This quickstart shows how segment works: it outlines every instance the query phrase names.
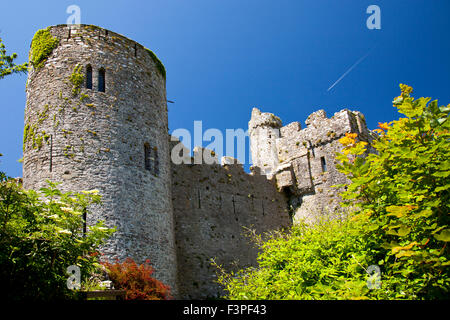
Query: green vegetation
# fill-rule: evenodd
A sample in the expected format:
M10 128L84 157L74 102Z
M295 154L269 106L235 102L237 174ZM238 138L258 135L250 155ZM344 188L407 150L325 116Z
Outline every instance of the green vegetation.
M446 243L450 241L449 216L450 135L449 106L440 106L429 98L414 99L410 95L413 89L401 84L402 95L394 99L394 106L407 117L388 123L380 124L379 137L371 145L378 151L365 157L367 143L357 141L357 134L348 134L339 140L344 146L342 153L338 155L339 170L347 175L351 181L342 195L345 206L351 209L348 217L336 220L322 221L312 226L301 223L286 233L272 234L266 242L256 237L262 250L258 258L259 267L228 273L219 266L219 282L224 285L229 299L442 299L448 297L450 284L450 253ZM379 267L381 274L371 273Z
M38 125L41 125L49 116L49 109L52 107L47 104L44 107L42 111L37 113L38 117L37 123L33 124L27 123L24 128L23 141L23 150L27 149L26 148L27 144L31 144L31 147L35 149L41 149L43 141L48 142L49 136L43 129L40 133L39 130Z
M4 46L1 36L0 39L0 79L1 79L8 75L16 73L26 73L27 71L27 63L24 63L20 65L15 65L14 61L17 57L17 56L16 52L11 55L7 55L6 53L5 44Z
M57 184L48 181L48 186L38 192L31 190L24 190L16 180L7 178L4 174L0 173L0 236L0 281L7 300L48 300L77 298L76 291L72 291L67 288L67 268L72 265L80 266L82 283L87 280L90 274L97 271L100 267L98 259L98 249L115 230L104 227L103 221L88 227L87 232L83 235L83 214L91 204L100 203L100 197L95 190L78 193L63 193L57 188Z
M80 92L85 79L84 75L82 72L82 65L77 65L74 69L69 79L73 86L72 91L73 96L77 96Z
M223 284L228 292L227 298L234 299L343 299L359 297L369 292L366 286L365 272L361 265L371 265L365 246L351 231L357 228L359 224L345 220L320 221L313 227L303 223L293 226L288 234L282 233L273 233L267 240L262 241L261 237L254 236L255 242L261 247L261 253L258 257L259 268L250 268L233 273L227 273L220 267L219 282Z
M53 37L50 33L49 28L43 29L37 31L34 36L31 44L30 61L31 65L37 70L40 69L53 51L59 44L59 40Z
M80 102L84 102L85 99L89 98L89 96L85 94L82 93L80 97Z
M384 273L398 281L398 291L403 291L408 298L441 298L446 296L450 284L449 269L449 249L446 243L450 241L449 216L450 196L449 191L450 183L448 178L450 174L450 123L449 119L450 105L439 107L437 100L432 101L428 98L420 98L416 100L410 96L413 88L400 84L402 94L392 102L405 117L387 124L380 124L379 137L372 145L379 153L368 155L365 159L358 157L366 151L363 142L356 143L347 138L340 139L346 146L339 158L342 163L340 170L348 175L352 182L343 197L347 205L357 202L359 213L358 218L364 222L363 230L371 230L362 236L364 241L377 247L385 262Z
M147 51L154 62L158 70L163 77L165 80L166 78L166 72L165 68L163 64L159 59L154 52L147 48L144 49Z
M40 149L42 146L43 133L42 135L38 132L37 124L32 125L28 124L26 124L24 128L23 145L23 149L24 151L27 145L27 144L31 143L31 147L35 149Z

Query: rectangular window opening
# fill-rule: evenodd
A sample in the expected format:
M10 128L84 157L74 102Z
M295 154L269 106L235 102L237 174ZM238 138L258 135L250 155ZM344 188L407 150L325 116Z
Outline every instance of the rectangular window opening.
M144 157L145 169L151 172L154 176L158 176L159 174L159 161L158 156L157 147L151 147L148 143L144 143Z
M326 162L325 157L321 157L320 160L321 158L321 162L322 172L327 172L327 166Z
M145 144L144 147L145 169L151 171L151 161L150 148L149 144Z
M50 135L50 144L49 165L49 171L52 172L53 168L53 135Z
M103 68L98 71L98 91L101 92L105 92L105 70Z

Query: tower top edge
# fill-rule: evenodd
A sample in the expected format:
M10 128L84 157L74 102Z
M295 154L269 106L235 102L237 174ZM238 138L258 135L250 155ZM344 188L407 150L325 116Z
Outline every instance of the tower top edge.
M93 35L100 35L98 34L94 34L94 32L97 32L102 31L103 35L114 36L130 42L138 44L143 47L145 48L145 46L138 42L122 34L116 32L96 25L88 24L58 24L56 25L51 25L44 28L42 29L68 29L75 30L80 28L84 30L85 31L93 33Z

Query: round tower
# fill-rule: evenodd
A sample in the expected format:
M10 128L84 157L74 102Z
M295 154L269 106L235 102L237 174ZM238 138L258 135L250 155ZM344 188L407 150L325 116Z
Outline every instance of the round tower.
M262 113L258 108L253 108L249 125L250 144L253 166L260 168L262 174L271 176L275 169L279 163L276 143L276 139L280 137L280 129L282 126L281 120L272 113Z
M76 26L58 25L37 32L33 39L30 54L30 68L26 90L27 98L25 115L23 173L24 188L33 189L44 187L46 179L62 183L60 189L75 191L98 189L102 197L102 206L94 208L87 217L88 226L101 219L109 226L117 226L117 232L112 236L103 250L108 260L132 258L140 264L149 258L155 269L155 277L172 287L172 292L176 291L176 255L174 242L167 107L164 66L152 52L141 45L121 35L95 26L85 25Z

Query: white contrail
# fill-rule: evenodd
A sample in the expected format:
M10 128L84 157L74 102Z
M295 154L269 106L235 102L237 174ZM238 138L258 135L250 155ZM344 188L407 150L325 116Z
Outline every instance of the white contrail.
M347 70L340 78L327 89L327 93L328 92L335 86L349 73L359 64L365 59L367 58L367 57L375 47L371 49L362 57Z

